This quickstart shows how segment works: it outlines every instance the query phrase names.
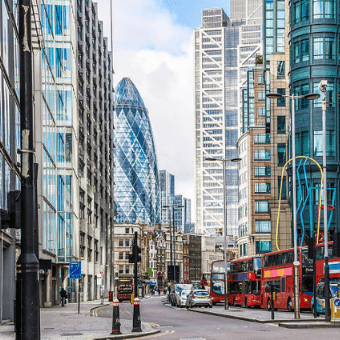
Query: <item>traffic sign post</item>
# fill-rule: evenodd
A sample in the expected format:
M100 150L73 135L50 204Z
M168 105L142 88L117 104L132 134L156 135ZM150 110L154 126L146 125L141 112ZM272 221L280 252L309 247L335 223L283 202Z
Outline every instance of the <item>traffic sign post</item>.
M69 278L72 279L78 279L78 315L80 312L80 288L81 270L81 261L71 261L69 265Z

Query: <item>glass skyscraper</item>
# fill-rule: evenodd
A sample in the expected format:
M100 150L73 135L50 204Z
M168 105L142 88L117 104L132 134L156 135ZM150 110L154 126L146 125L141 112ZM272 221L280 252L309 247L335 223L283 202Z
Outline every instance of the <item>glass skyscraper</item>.
M237 157L237 151L236 144L238 136L238 68L237 48L239 43L239 26L234 26L225 13L221 8L203 10L202 27L194 31L195 39L195 110L196 144L195 182L196 192L196 232L215 236L222 233L224 227L223 206L223 195L224 185L222 181L222 162L205 162L208 157L229 159ZM237 235L238 173L237 164L228 162L226 172L228 234Z
M327 80L326 103L326 146L327 168L327 190L328 204L336 208L328 213L328 224L331 235L335 230L339 231L339 195L340 183L339 179L340 159L340 149L339 145L340 133L340 110L339 103L340 83L339 79L340 55L339 33L340 29L340 2L336 0L299 0L290 2L290 35L291 57L290 61L291 89L295 95L302 95L313 92L321 93L318 87L321 80ZM321 96L318 100L310 101L301 99L295 100L296 142L296 155L309 156L322 164L323 150L322 127L322 109ZM303 215L306 231L316 230L318 202L320 194L320 173L316 167L310 167L307 173L309 188L302 179L302 191L305 196L310 194L307 206ZM298 229L302 226L301 220L298 215Z
M129 78L123 78L116 87L115 136L114 140L115 146L114 152L115 160L115 167L114 171L115 181L115 198L116 210L118 214L116 217L116 223L134 223L138 222L153 225L160 222L160 197L157 160L152 130L147 110L141 97L137 89L133 83Z

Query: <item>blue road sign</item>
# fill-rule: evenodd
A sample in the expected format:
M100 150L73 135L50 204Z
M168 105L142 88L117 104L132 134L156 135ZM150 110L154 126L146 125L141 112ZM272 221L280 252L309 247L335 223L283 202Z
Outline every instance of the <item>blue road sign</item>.
M72 279L81 279L81 261L72 261L74 262L70 262L69 267L69 278Z
M340 307L340 299L335 299L334 302L334 304L336 307Z

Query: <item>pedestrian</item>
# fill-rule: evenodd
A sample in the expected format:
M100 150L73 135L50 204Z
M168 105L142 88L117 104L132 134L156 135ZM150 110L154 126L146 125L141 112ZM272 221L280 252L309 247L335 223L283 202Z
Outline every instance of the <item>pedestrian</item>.
M67 295L66 291L65 291L63 287L60 292L61 301L62 303L62 307L64 307L65 303L65 302Z

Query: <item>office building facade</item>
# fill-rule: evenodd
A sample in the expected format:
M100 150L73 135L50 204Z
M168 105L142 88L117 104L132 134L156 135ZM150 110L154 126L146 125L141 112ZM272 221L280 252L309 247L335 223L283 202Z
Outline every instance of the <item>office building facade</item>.
M159 185L160 189L161 207L161 223L165 224L169 222L170 218L168 210L163 207L171 205L172 204L175 194L175 176L171 174L165 170L160 170L159 173Z
M327 80L326 97L326 128L327 188L327 205L330 210L328 214L328 227L331 236L334 231L339 231L339 213L337 208L339 204L339 168L340 164L339 131L339 75L338 70L340 61L339 52L340 2L335 0L321 1L322 0L306 1L290 1L290 36L291 53L290 57L291 79L291 90L296 96L314 92L320 93L319 84L321 80ZM321 97L317 100L311 101L301 99L295 100L296 142L296 155L313 157L319 164L323 163L323 143L322 106ZM301 182L302 196L302 201L307 207L302 214L302 219L298 215L299 242L303 233L308 234L317 229L318 203L320 192L320 173L317 167L311 166L307 172L307 182L302 178Z
M238 136L238 91L237 72L238 68L237 49L239 42L239 26L234 26L225 13L221 8L202 10L202 27L194 30L195 44L195 106L196 148L195 171L196 205L196 232L214 236L222 235L224 226L223 207L223 193L224 187L222 179L222 162L207 162L206 158L230 159L237 157L236 143ZM228 234L237 236L237 225L238 177L237 164L227 163L226 171L227 207Z

